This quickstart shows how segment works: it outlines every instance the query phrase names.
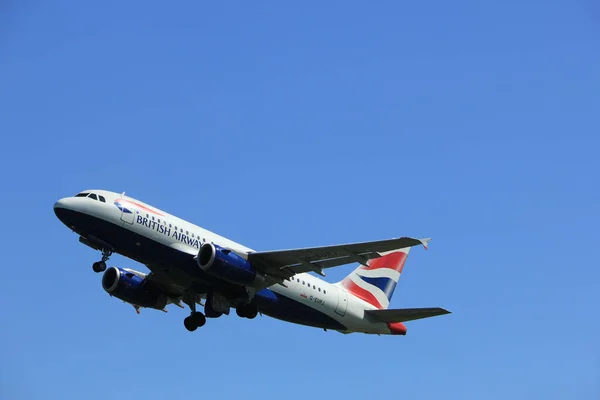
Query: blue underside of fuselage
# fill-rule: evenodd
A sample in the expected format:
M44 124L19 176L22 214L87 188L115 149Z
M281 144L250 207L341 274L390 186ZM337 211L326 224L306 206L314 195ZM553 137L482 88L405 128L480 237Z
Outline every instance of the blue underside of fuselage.
M273 291L269 289L265 289L255 294L255 301L260 312L275 318L299 324L322 328L337 330L346 330L346 327L334 319L311 307L303 304Z
M56 216L66 225L80 235L85 237L94 236L114 246L115 252L144 264L150 268L154 266L167 266L173 268L181 268L194 278L193 290L199 293L205 293L213 291L219 291L232 294L246 292L243 287L229 284L205 273L198 267L195 261L190 255L170 247L118 225L87 214L65 209L55 209ZM256 293L255 300L260 312L271 317L299 324L310 326L335 330L346 330L344 326L334 319L322 313L315 309L268 289L264 289Z

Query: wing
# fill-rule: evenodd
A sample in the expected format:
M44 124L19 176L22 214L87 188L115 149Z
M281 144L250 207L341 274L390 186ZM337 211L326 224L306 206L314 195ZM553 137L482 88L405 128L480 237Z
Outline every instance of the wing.
M374 310L366 310L365 313L382 322L403 322L426 318L442 315L450 314L450 312L442 308L409 308L405 309L396 309Z
M312 271L324 276L323 269L356 262L366 265L367 261L373 258L381 257L381 254L389 251L419 245L426 247L431 238L419 239L403 237L378 241L299 249L253 252L247 255L248 260L258 269L277 282L281 283L295 274Z
M162 265L154 264L146 265L152 271L145 277L150 281L160 288L162 292L169 296L174 298L181 297L189 288L189 281L186 282L186 277L175 277L181 279L174 279L173 274L177 275L179 271L175 268L166 269ZM170 275L167 271L171 271ZM185 282L187 284L180 284Z

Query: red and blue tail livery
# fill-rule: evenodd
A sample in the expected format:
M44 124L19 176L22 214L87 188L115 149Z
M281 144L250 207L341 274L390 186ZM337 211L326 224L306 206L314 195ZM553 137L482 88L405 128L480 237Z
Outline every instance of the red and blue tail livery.
M404 335L408 332L403 322L450 313L442 308L390 309L390 304L411 248L418 246L427 246L430 239L403 237L375 241L297 249L257 251L128 196L107 190L87 190L59 200L54 204L54 211L59 220L77 234L81 243L101 252L101 259L93 264L93 271L103 273L102 287L107 293L133 306L138 313L142 307L167 312L168 306L189 307L191 313L184 320L184 327L191 332L204 325L208 318L214 319L229 315L233 308L239 318L253 319L260 314L295 324L348 333ZM342 281L331 284L317 276L325 276L325 270L357 262L361 264ZM152 273L114 266L107 268L106 263L114 252L145 265Z
M370 260L366 266L362 265L355 270L347 277L342 282L342 286L350 293L379 309L386 309L389 305L408 255L410 248L393 251L378 258Z

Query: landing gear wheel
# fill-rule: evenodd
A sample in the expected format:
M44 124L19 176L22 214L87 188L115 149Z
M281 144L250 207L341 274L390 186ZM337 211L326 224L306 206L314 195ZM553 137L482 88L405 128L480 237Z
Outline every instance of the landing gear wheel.
M244 306L240 306L236 308L236 314L239 316L237 317L243 318L245 317L244 310Z
M113 252L112 250L104 249L102 249L102 257L101 261L93 263L93 271L97 273L98 273L102 272L106 270L106 263L112 254Z
M251 304L247 311L246 318L251 319L253 319L257 316L258 312L257 307Z
M191 315L192 320L193 320L197 327L201 327L206 324L206 319L204 315L200 312L196 312Z
M205 317L202 313L198 312L194 312L189 316L184 319L184 324L185 328L189 331L195 331L198 327L202 327L206 322L206 318Z
M93 263L93 271L97 273L98 273L102 272L106 270L106 264L104 261L101 261Z
M193 321L191 316L184 318L184 325L187 330L191 332L196 330L198 327Z
M236 308L236 312L239 317L245 318L252 319L256 317L258 313L258 311L255 305L250 303L249 304L245 304L240 306Z

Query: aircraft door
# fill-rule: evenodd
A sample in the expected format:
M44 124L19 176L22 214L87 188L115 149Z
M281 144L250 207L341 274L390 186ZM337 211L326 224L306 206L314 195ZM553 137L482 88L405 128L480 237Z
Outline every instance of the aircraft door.
M338 288L337 293L338 301L337 306L335 310L335 312L341 316L344 316L346 312L348 300L347 302L347 292L344 290Z
M125 202L127 201L122 201L121 203L120 201L121 216L121 220L129 224L133 224L134 222L135 215L134 210L130 205Z

